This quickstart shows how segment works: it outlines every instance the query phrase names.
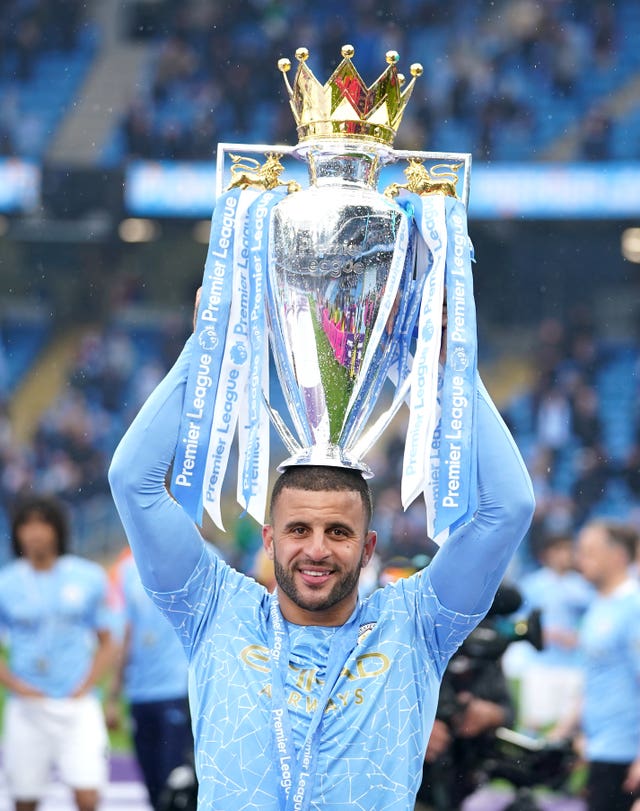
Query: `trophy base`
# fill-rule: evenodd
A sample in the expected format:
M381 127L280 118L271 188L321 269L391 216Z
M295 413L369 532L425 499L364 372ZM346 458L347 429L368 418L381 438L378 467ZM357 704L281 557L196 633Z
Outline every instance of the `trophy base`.
M370 467L360 460L350 457L344 449L335 445L313 446L301 450L278 465L277 470L282 473L286 468L297 465L340 467L359 471L365 479L372 478L374 474Z

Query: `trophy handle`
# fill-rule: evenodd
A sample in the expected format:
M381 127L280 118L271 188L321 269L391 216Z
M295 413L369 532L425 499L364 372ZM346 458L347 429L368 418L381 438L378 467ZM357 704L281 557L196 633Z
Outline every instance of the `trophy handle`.
M396 414L408 395L410 390L411 377L409 374L400 386L390 406L383 412L378 417L365 431L358 442L354 446L353 450L356 458L362 459L380 437Z
M288 452L293 456L302 450L302 445L298 443L281 416L277 410L272 407L263 391L263 402L266 408L272 423L276 429L279 435L286 447Z

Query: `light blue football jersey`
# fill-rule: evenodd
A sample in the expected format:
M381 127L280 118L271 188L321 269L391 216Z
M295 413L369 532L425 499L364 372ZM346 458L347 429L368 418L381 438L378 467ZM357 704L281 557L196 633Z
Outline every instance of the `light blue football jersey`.
M71 555L64 555L57 560L51 569L37 572L24 557L17 559L0 569L0 631L4 630L9 650L9 667L17 677L51 697L57 698L70 696L83 681L91 667L96 647L96 632L110 627L107 605L107 578L103 569L96 563Z
M143 587L134 561L131 557L123 563L121 570L125 620L129 625L130 641L124 675L124 693L131 702L161 701L186 697L188 681L186 656L173 628L149 597Z
M640 590L635 582L629 580L610 595L597 597L591 605L583 621L580 638L580 644L584 659L585 677L585 690L582 722L586 739L586 755L589 760L622 763L629 763L637 758L640 747Z
M413 809L428 738L435 713L441 676L452 653L481 617L449 612L438 603L426 571L375 592L357 607L358 641L346 658L323 715L315 781L309 808L326 811L387 809L397 811ZM200 787L200 808L241 811L280 809L277 788L280 778L274 753L270 719L272 690L268 637L268 621L271 597L262 586L225 565L215 554L205 551L199 565L182 592L151 595L175 627L191 660L190 702L195 723L196 755ZM287 625L290 651L285 687L286 704L291 719L294 743L299 752L316 707L327 670L329 647L335 628Z

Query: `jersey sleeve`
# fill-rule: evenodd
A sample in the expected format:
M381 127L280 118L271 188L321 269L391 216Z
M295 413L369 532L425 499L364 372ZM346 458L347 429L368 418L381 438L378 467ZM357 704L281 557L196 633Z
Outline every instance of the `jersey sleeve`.
M193 341L191 335L174 366L150 396L127 431L116 450L109 469L109 479L115 503L132 550L143 584L154 592L169 592L178 590L186 583L200 560L204 542L196 526L179 504L171 497L165 485L165 478L175 453Z
M481 383L477 392L478 436L478 469L479 507L471 521L454 530L436 554L429 567L430 579L435 593L444 607L461 614L478 615L487 611L515 551L529 528L534 508L533 488L523 461L513 439L484 387Z

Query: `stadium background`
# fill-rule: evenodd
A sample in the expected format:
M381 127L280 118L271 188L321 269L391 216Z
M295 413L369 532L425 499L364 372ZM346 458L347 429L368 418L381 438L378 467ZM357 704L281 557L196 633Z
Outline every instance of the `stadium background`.
M33 488L59 495L71 508L74 550L108 563L126 543L108 492L106 473L112 450L147 393L175 357L189 327L194 292L202 276L214 190L216 143L296 143L295 129L276 62L305 44L315 74L325 79L338 61L342 43L355 45L355 64L369 83L383 70L386 50L398 49L401 69L418 60L425 66L396 140L396 147L473 153L469 227L476 253L475 279L483 374L523 451L534 480L539 505L533 530L518 565L526 569L538 532L576 527L591 514L603 513L639 521L638 406L640 235L640 8L636 0L521 0L447 3L423 0L324 0L322 4L284 0L237 0L225 3L196 0L4 0L0 28L0 562L9 556L7 514L21 492ZM372 457L382 551L410 555L419 550L425 522L421 503L402 514L398 500L399 435L391 432ZM259 542L258 528L228 503L227 535L215 538L235 564L249 569Z

